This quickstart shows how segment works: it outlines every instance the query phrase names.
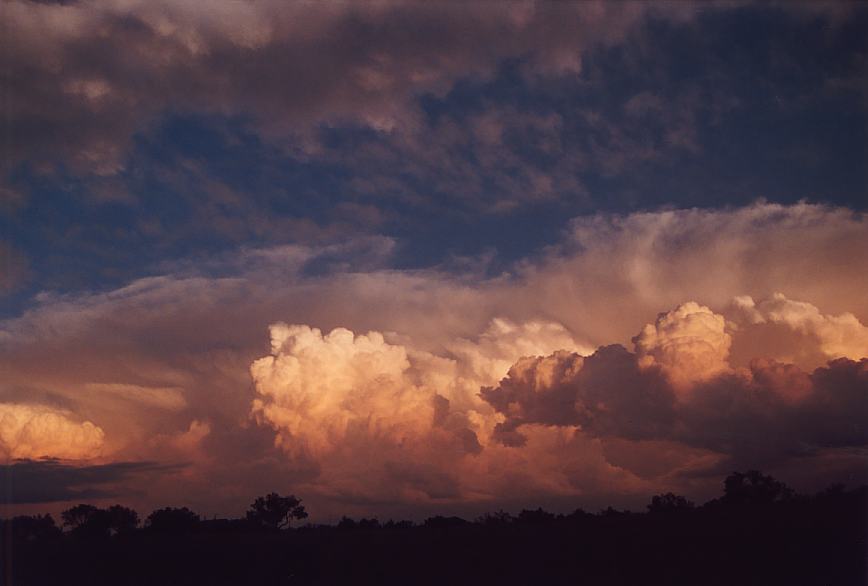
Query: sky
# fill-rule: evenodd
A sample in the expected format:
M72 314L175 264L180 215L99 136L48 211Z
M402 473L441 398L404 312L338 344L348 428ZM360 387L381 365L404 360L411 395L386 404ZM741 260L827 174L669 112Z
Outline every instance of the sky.
M0 431L5 513L58 510L78 502L129 504L144 513L163 506L187 506L206 515L239 516L255 496L274 491L301 497L316 523L346 515L406 518L528 508L642 508L652 494L672 491L700 501L719 494L722 478L734 470L761 469L802 490L868 482L868 40L868 5L859 3L275 1L7 1L0 4L0 128Z

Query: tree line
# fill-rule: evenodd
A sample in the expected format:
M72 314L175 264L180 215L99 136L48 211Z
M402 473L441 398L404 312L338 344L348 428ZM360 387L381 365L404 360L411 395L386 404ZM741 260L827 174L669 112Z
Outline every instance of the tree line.
M78 504L61 513L62 527L58 526L51 515L26 515L0 521L6 529L3 534L29 540L40 539L64 533L74 537L109 537L139 530L168 534L185 534L202 530L276 531L290 529L293 522L305 520L309 516L300 499L293 495L281 496L275 492L255 499L242 519L203 519L188 507L167 507L155 510L142 521L135 510L121 505L100 508L89 504ZM724 481L724 494L698 507L685 497L670 492L653 496L647 506L647 513L653 515L681 514L701 509L707 510L735 506L759 507L805 499L781 481L755 470L731 473ZM382 523L376 518L353 519L345 516L335 525L337 529L363 529L460 526L467 524L490 526L512 524L542 524L590 514L579 508L569 515L555 514L539 508L534 510L526 509L514 516L503 511L484 514L471 522L459 517L433 516L419 524L409 521L389 521ZM844 485L832 485L814 497L826 498L844 494ZM637 514L608 507L600 512L600 516Z
M734 473L725 478L722 495L699 506L680 494L666 493L652 496L644 512L629 512L609 507L593 514L580 509L561 515L540 508L523 510L516 514L497 510L469 520L456 516L437 515L418 522L344 517L334 525L303 524L308 514L297 496L273 493L254 499L243 518L207 520L185 506L160 508L141 520L135 510L119 505L102 508L80 503L62 512L59 526L50 515L19 516L2 521L4 584L33 585L54 583L77 584L399 584L486 583L509 584L699 584L742 585L797 584L860 585L868 583L865 554L868 549L868 487L851 488L835 485L813 495L801 495L771 476L754 470Z

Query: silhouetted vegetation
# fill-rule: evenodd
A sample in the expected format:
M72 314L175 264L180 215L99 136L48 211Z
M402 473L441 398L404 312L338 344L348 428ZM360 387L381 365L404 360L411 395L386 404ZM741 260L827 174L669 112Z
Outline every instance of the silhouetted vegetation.
M115 534L130 532L136 529L139 523L138 514L133 510L116 504L106 509L100 509L91 505L81 504L62 512L63 525L77 536L91 538L106 538Z
M500 510L470 521L454 516L434 516L421 523L342 518L335 526L307 525L290 529L290 523L307 517L299 498L274 494L255 499L244 519L203 519L187 508L162 508L151 513L140 528L136 511L117 505L104 509L82 503L62 512L63 531L49 515L22 516L2 521L4 584L27 585L58 584L423 584L555 584L864 585L866 581L868 486L849 490L838 484L812 496L797 495L781 482L755 471L731 474L724 483L724 495L700 506L672 492L651 497L645 514L608 508L594 515L579 509L569 514L554 514L540 508L524 510L515 515Z
M179 535L191 533L197 530L201 521L200 517L195 513L186 507L180 508L167 508L156 510L149 515L145 523L145 527L154 532Z
M275 493L271 493L263 497L257 498L251 506L246 518L252 523L266 528L277 529L289 528L292 519L302 520L308 516L300 500L293 496L283 497Z

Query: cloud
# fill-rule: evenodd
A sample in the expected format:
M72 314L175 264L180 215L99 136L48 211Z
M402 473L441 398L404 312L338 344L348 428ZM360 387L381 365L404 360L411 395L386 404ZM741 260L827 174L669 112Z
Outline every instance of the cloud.
M263 397L254 402L253 413L278 429L277 442L289 450L300 448L318 454L328 451L356 436L379 438L396 443L409 440L431 427L434 413L434 394L414 378L408 353L404 347L390 344L377 332L357 336L347 329L336 329L324 336L320 330L306 326L278 324L271 326L272 355L253 362L251 373L258 392Z
M505 374L508 364L525 353L536 353L559 345L576 346L567 332L558 324L537 321L519 325L505 319L496 319L478 338L457 340L438 355L414 347L412 338L375 332L356 334L342 327L325 334L306 325L271 325L271 355L255 361L250 369L258 395L251 405L254 419L275 429L275 442L290 460L309 460L319 468L319 477L309 488L318 492L348 493L357 498L385 498L384 493L401 502L432 499L459 499L480 490L486 482L479 475L477 459L498 456L481 453L495 426L492 410L477 396L481 384L492 383Z
M762 203L724 210L678 210L625 215L601 214L577 220L562 243L491 278L482 271L398 270L384 253L393 243L337 247L298 246L250 249L163 266L162 274L104 291L74 294L42 293L23 313L0 323L0 403L56 405L74 423L89 421L103 431L103 460L190 461L182 476L153 482L153 505L171 498L201 499L203 509L232 514L252 495L286 485L324 513L392 511L387 503L443 502L450 482L460 496L451 498L489 508L513 496L539 502L553 494L609 502L609 494L647 494L661 487L678 491L732 454L750 461L752 445L770 445L767 460L798 468L784 453L818 454L858 444L859 425L847 413L859 414L858 347L845 363L831 365L815 332L776 322L763 310L764 323L753 324L731 300L749 294L758 308L776 307L775 292L819 308L820 315L836 317L849 312L864 325L868 319L868 273L853 268L868 264L868 229L862 217L840 208L802 204L789 206ZM291 436L287 410L310 392L279 374L294 362L323 391L308 400L325 408L309 416L323 428L302 421L291 428L311 435L320 455L294 453L307 440ZM693 338L701 337L712 350L697 364L718 364L727 334L731 339L727 372L693 377L683 402L671 378L672 368L695 372ZM308 327L288 337L272 353L269 327L279 321ZM643 338L654 364L643 364L631 340L648 322L655 335ZM248 417L255 399L275 406L275 421ZM660 311L697 300L683 318L654 319ZM250 365L266 357L262 383L252 383ZM208 426L209 433L194 443L194 420ZM342 400L371 416L371 425L342 406ZM813 460L801 466L803 478L823 468ZM437 479L436 499L424 492L425 478ZM392 391L398 399L394 407L383 397ZM371 360L375 370L354 374ZM308 350L294 344L310 335ZM190 438L189 450L172 442ZM334 356L335 372L321 358ZM480 398L480 386L497 389ZM149 396L143 389L172 389ZM288 442L274 447L277 434Z
M308 458L318 469L317 480L306 484L311 491L352 494L357 498L389 498L399 501L504 497L502 479L491 475L504 473L508 461L522 460L534 474L519 481L525 486L567 494L585 489L588 482L539 457L543 445L564 465L574 448L586 451L582 466L597 457L603 464L596 481L603 484L619 475L624 486L642 486L650 480L716 468L726 462L731 466L780 466L794 458L814 457L826 450L862 448L868 444L868 357L858 362L841 358L809 373L794 365L758 358L747 368L732 367L727 360L731 337L724 316L691 301L657 317L635 337L635 353L619 345L603 346L586 357L569 350L519 357L499 383L487 386L501 348L510 348L516 357L515 331L548 332L543 339L567 334L557 324L518 326L495 320L484 335L452 345L462 351L437 355L414 349L409 336L393 343L376 331L360 336L340 327L325 335L309 326L277 324L271 327L272 354L253 363L251 370L258 394L252 405L255 418L275 430L277 443L290 459ZM665 449L666 457L654 458L653 447ZM646 453L642 462L630 457L628 452ZM608 463L607 454L620 464ZM562 440L551 443L559 432Z
M868 442L868 357L857 361L841 358L808 373L796 366L757 358L748 369L732 369L725 360L729 342L724 317L690 301L658 317L656 324L646 326L636 339L636 354L618 345L601 348L587 358L567 352L518 361L499 385L482 390L482 397L507 418L499 426L498 440L513 445L523 444L522 426L532 423L559 426L579 425L582 431L596 437L679 442L689 447L711 450L736 462L768 465L828 448L864 448ZM684 384L690 384L690 393L684 394Z
M813 304L833 314L851 312L864 323L868 318L868 273L854 268L868 266L868 224L863 216L845 208L803 203L788 205L759 202L730 209L684 209L626 214L595 214L574 219L569 237L550 251L547 261L528 263L521 272L526 284L522 301L529 306L543 306L575 335L598 346L617 341L627 345L638 324L647 321L649 315L691 299L719 310L729 305L734 297L747 294L756 299L767 299L778 293Z
M477 338L451 341L439 355L417 348L411 337L373 331L361 336L341 327L324 335L319 329L304 325L274 324L270 326L271 355L257 360L251 365L251 374L259 396L253 403L253 414L278 429L278 441L292 451L292 444L321 453L360 435L395 441L429 431L431 427L446 425L455 409L468 413L481 406L476 393L482 384L492 384L505 375L511 363L521 356L534 355L562 348L576 349L576 343L562 325L553 322L535 321L519 324L497 317Z
M130 490L122 484L139 474L170 471L176 468L163 466L148 462L118 462L98 465L78 466L55 460L47 460L35 461L29 460L0 465L0 476L7 490L4 499L7 504L43 503L80 500L90 500L118 496L130 497Z
M565 4L515 3L506 8L486 5L428 5L415 2L347 3L302 6L270 1L252 3L214 2L207 11L183 2L164 2L160 6L123 2L34 3L17 0L6 4L3 15L10 25L4 43L3 64L17 81L9 96L11 151L18 157L46 163L46 145L51 144L49 157L60 155L72 166L99 174L111 174L121 170L131 137L171 110L251 117L261 136L279 140L301 135L317 125L357 124L383 133L414 125L420 114L414 98L425 94L443 95L461 78L490 76L504 59L525 59L534 75L575 74L581 69L582 54L588 47L618 42L647 12L682 19L693 10L651 7L644 3L610 5L605 3ZM105 46L123 42L123 53L104 51Z
M744 326L755 332L768 328L762 326L781 326L811 339L812 345L827 359L845 358L858 359L868 355L868 328L852 313L846 312L839 315L827 315L820 312L819 308L811 303L791 300L781 293L775 293L771 298L765 299L758 304L749 296L736 297L733 302L738 318Z
M26 257L20 252L6 242L0 241L0 295L7 293L20 287L30 274L29 265Z
M105 395L103 400L109 401L116 399L136 402L144 406L176 411L184 408L187 403L180 389L169 387L150 387L139 385L116 383L87 383L85 385L86 392Z
M688 387L694 383L711 378L730 369L727 361L732 338L726 331L725 318L694 302L688 302L667 313L660 314L655 324L649 324L633 339L640 364L644 366L659 365L677 388Z
M46 406L21 404L0 403L0 451L6 459L51 457L69 459L88 459L99 455L104 441L104 431L89 421L77 422L72 413Z

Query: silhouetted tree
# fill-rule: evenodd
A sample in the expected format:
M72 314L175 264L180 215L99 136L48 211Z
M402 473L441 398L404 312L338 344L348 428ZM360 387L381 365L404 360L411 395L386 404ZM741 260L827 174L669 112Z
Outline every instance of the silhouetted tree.
M251 506L246 515L248 520L260 526L278 529L289 528L293 519L301 520L308 516L299 499L292 495L284 497L276 493L271 493L263 497L258 497Z
M71 530L75 530L83 526L96 517L99 513L100 509L92 505L84 504L79 504L66 510L61 513L62 524Z
M599 515L602 517L617 517L627 515L627 511L620 511L616 509L609 505L606 509L600 511Z
M157 532L173 534L185 534L193 531L199 526L201 519L198 515L186 507L178 508L169 507L153 511L148 517L146 521L146 527L150 530Z
M61 531L50 514L45 515L23 516L19 516L0 522L4 535L9 534L15 541L22 542L43 541L47 539L55 538L61 536Z
M462 518L455 516L446 517L439 515L425 519L423 526L430 529L442 529L463 527L470 524L469 522Z
M538 525L550 523L555 519L555 515L540 508L533 510L522 510L519 514L516 520L519 523L529 525Z
M406 520L398 520L400 521L388 520L383 526L384 529L409 529L414 527L415 525L412 521Z
M107 509L106 513L108 517L108 523L110 532L115 533L124 533L132 531L136 529L139 523L139 518L137 512L130 508L119 505L113 505Z
M110 517L106 511L92 505L84 504L79 504L62 512L61 516L64 526L70 529L71 533L77 536L90 538L105 537L109 537L111 528Z
M476 523L483 526L495 528L506 526L514 522L515 518L508 513L502 510L498 510L497 512L485 514L476 519Z
M682 496L670 492L664 494L653 496L647 507L649 513L671 513L687 511L695 508L695 504Z
M584 521L588 519L593 518L593 514L587 512L581 508L577 508L571 513L565 516L565 519L571 522L575 522Z
M742 473L737 471L726 478L724 484L724 495L721 499L722 503L733 505L766 505L792 498L794 494L793 490L781 482L756 470L752 470Z
M358 523L358 527L361 529L379 529L380 525L379 521L375 518L370 519L366 518L361 518Z
M113 534L122 533L134 530L139 524L138 514L132 509L115 504L108 509L103 509L87 504L80 504L62 512L63 525L69 528L73 534L88 537L107 537Z
M342 516L336 527L341 530L351 530L356 528L357 524L355 520L346 516Z

